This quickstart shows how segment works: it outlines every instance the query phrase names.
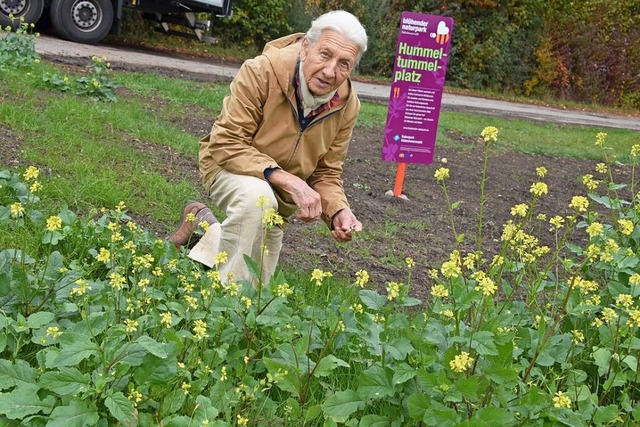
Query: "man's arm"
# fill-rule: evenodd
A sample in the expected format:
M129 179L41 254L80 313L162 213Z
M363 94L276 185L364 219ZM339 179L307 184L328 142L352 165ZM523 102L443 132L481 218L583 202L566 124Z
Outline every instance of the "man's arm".
M247 61L242 65L230 86L231 94L224 99L222 110L215 123L207 147L212 157L219 166L228 171L235 174L249 175L264 178L263 173L266 168L278 167L275 160L254 148L251 144L254 136L263 117L263 107L268 95L268 81L262 69L269 66L266 59L259 57Z

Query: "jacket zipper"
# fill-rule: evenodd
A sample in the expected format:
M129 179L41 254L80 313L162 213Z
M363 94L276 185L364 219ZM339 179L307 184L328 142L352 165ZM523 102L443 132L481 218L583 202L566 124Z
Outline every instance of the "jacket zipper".
M290 157L286 164L283 168L286 169L292 161L297 151L297 149L301 140L302 136L306 129L308 129L321 122L340 111L344 108L344 106L340 108L327 114L320 119L315 122L310 123L304 130L300 129L294 148ZM297 110L293 108L291 100L289 100L290 105L292 108L299 124L299 120Z

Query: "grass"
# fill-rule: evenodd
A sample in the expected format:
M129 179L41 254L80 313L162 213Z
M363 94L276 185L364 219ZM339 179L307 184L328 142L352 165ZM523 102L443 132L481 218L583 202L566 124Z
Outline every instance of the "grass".
M595 133L604 132L608 135L607 142L613 149L610 154L622 162L629 162L629 148L640 141L639 132L631 130L608 128L599 128L548 123L542 123L516 119L490 118L481 115L452 112L442 112L440 116L437 143L446 146L456 146L456 139L452 135L478 139L477 130L490 125L495 126L499 129L501 142L500 147L518 152L599 160L602 156L602 150L593 144ZM373 103L363 103L362 111L358 124L362 126L380 126L386 122L387 106Z

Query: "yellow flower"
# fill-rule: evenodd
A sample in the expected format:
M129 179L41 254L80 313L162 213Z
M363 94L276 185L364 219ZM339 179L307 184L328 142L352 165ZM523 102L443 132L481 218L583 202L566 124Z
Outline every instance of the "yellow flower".
M598 146L604 146L605 138L606 140L607 133L601 132L599 132L596 136L596 140L595 145Z
M181 388L183 391L184 395L188 395L189 393L189 389L191 388L191 384L184 382L183 382L181 386Z
M160 313L161 323L161 324L167 328L170 328L172 323L172 313L170 312L162 312L164 313Z
M225 264L228 260L228 254L224 251L220 251L222 252L217 253L214 260L215 264L220 265Z
M142 400L143 394L138 391L132 388L129 394L128 393L128 398L132 403L135 408Z
M537 176L540 178L544 178L545 174L546 176L547 171L546 167L542 166L541 167L537 167L536 170Z
M79 279L75 282L77 286L77 287L72 288L69 293L70 296L76 295L81 296L86 294L87 290L91 290L91 288L88 284L84 279Z
M482 277L484 278L480 279L478 284L475 288L475 290L482 291L483 295L487 296L491 296L495 294L497 290L497 287L492 279L488 277Z
M206 232L209 228L210 225L209 224L207 221L202 221L198 223L198 227L199 227Z
M276 296L281 297L285 298L293 294L293 289L286 283L278 285L278 286L276 290Z
M285 222L284 221L281 215L280 216L274 208L269 208L264 212L262 221L264 225L270 226L274 226L281 225Z
M569 205L569 207L574 209L578 211L579 212L585 212L589 206L589 202L587 198L583 196L573 196L571 201Z
M572 403L571 399L567 396L561 391L558 391L553 398L554 407L559 408L571 408Z
M602 235L603 233L604 228L602 224L598 222L592 222L586 229L586 231L590 238L592 238L596 236Z
M530 188L530 192L536 196L539 197L548 194L548 187L546 183L540 182L535 182Z
M514 216L526 217L528 210L528 205L523 203L522 204L518 204L512 207L511 210L511 215Z
M368 272L365 270L359 270L356 274L356 285L357 285L362 288L368 283L370 277L369 276Z
M549 221L549 222L552 227L551 229L550 227L550 231L558 230L558 229L562 228L565 220L560 216L553 216Z
M629 311L629 318L627 322L627 325L633 327L633 326L640 327L640 310L635 310Z
M406 257L405 260L405 262L408 268L411 268L415 266L415 262L413 258L409 257Z
M244 417L239 414L237 416L237 426L240 427L246 427L248 424L249 419Z
M585 186L586 186L588 190L592 191L596 189L598 186L600 182L596 180L593 179L593 175L591 174L587 174L582 177L582 181Z
M263 195L262 195L258 197L258 202L257 200L256 206L262 209L269 205L269 201L267 197Z
M194 331L196 341L199 341L203 339L208 337L207 332L207 326L205 321L200 319L194 321L195 324L193 328L193 333Z
M388 282L386 286L387 294L387 300L392 301L400 296L400 293L402 289L403 284L396 282Z
M596 172L600 173L602 174L607 173L608 169L606 164L604 163L598 163L595 168Z
M227 370L226 366L222 366L221 369L220 376L219 380L222 382L226 381L228 377L227 376Z
M434 176L439 182L449 178L449 169L444 167L441 167L435 171Z
M47 225L46 227L48 231L54 231L61 228L62 224L62 219L58 216L50 216L47 220Z
M362 314L364 311L362 304L356 303L352 304L351 304L350 308L354 313L355 314Z
M247 310L251 307L252 303L252 300L249 298L245 296L242 296L241 299L241 304L242 302L245 306Z
M58 338L58 337L63 333L59 331L59 327L57 326L50 326L52 327L48 327L46 331L46 336L49 336L54 339Z
M442 285L439 284L434 286L431 289L431 293L434 297L445 298L449 296L449 291Z
M484 141L488 143L491 142L496 142L498 137L498 129L495 127L491 126L487 126L482 130L481 135L483 137Z
M572 339L572 343L576 345L580 343L584 342L584 335L581 331L577 330L572 330L571 333Z
M612 323L618 316L616 312L612 308L608 307L607 307L602 310L601 316L603 321L607 323Z
M29 181L37 179L39 175L39 171L36 167L32 166L29 166L25 171L23 174L23 178L25 181Z
M114 272L109 275L110 283L110 285L116 290L122 290L126 281L125 277L121 275Z
M632 221L631 220L623 219L619 219L617 222L621 233L628 236L632 234L634 230L634 225Z
M22 217L24 214L25 210L21 202L15 202L17 203L13 203L10 207L11 217L15 218Z
M442 275L446 278L450 279L459 277L461 273L461 268L458 262L449 260L451 261L446 261L442 263L441 270Z
M620 294L616 297L615 301L617 305L626 309L628 309L633 305L634 301L633 296L628 294Z
M633 286L637 286L640 285L640 275L639 273L635 273L631 275L629 279L629 284Z
M111 257L109 250L105 248L100 248L98 255L96 255L96 260L100 262L108 263L110 261Z
M125 326L125 331L128 333L132 333L136 331L139 325L137 320L127 319L124 320Z
M314 269L311 276L311 280L309 281L315 281L315 282L317 286L321 286L324 278L328 277L332 277L332 273L328 272L323 272L322 270L318 269Z
M121 201L116 205L115 210L118 213L124 212L123 211L126 207L126 206L124 202L125 201Z
M640 155L640 144L634 144L631 149L631 153L630 151L632 157L638 157L636 156Z
M35 193L41 190L42 189L42 185L39 181L35 181L30 187L29 190L31 193Z
M469 353L463 351L460 355L456 355L453 360L449 361L450 368L455 372L461 373L464 372L473 365L474 361L470 356Z
M449 318L453 318L454 316L454 315L453 311L449 309L444 309L446 310L443 310L439 313L444 317Z

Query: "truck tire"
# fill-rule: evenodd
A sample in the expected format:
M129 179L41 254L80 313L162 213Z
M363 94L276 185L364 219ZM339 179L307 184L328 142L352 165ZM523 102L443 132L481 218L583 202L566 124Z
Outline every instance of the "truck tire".
M15 29L19 26L21 18L24 18L24 22L35 24L40 18L42 14L44 5L44 0L0 0L0 26L5 27L10 26ZM9 18L10 13L13 15L13 20Z
M50 15L53 26L59 35L66 39L80 43L93 44L102 40L109 32L113 23L114 15L113 7L110 0L52 0L50 11Z

